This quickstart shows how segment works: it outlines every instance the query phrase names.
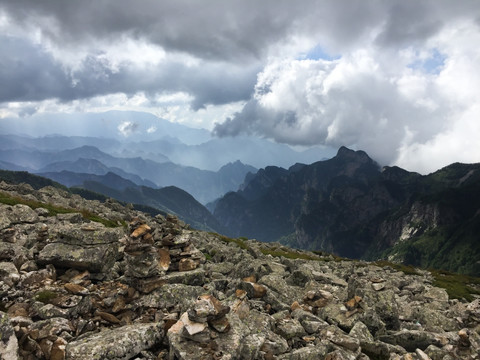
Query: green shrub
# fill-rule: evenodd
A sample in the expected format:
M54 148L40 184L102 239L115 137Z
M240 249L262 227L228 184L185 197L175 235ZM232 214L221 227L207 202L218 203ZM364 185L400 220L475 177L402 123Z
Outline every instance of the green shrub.
M35 300L43 303L46 304L50 303L51 300L55 299L58 295L56 292L48 290L42 290L35 294Z

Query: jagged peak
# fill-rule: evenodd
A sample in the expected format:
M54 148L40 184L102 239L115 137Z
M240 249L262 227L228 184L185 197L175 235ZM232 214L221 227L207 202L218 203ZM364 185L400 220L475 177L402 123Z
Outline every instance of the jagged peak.
M341 146L338 151L336 157L341 158L345 158L352 159L356 158L364 160L372 160L365 151L359 150L356 151L348 148L344 146Z

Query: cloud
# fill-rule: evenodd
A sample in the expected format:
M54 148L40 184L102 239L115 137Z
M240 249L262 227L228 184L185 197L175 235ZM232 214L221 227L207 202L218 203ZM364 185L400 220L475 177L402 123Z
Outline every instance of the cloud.
M124 0L107 0L99 2L15 0L0 0L0 84L1 117L11 113L26 114L56 107L61 110L89 106L120 108L136 106L167 114L176 121L205 124L216 121L215 133L220 136L250 133L291 144L326 144L332 146L346 145L364 149L383 164L401 164L411 169L425 172L450 160L469 161L480 158L480 151L473 138L479 135L473 119L477 116L480 87L479 50L480 5L477 0L380 1L376 0L302 0L301 4L287 0L205 0L146 0L139 2ZM183 99L172 104L158 100L169 96ZM442 143L456 149L451 157ZM468 145L469 151L461 151L462 144Z
M139 125L140 124L129 121L124 121L118 125L118 129L121 134L125 137L127 137L131 135L137 131L139 127Z
M37 101L55 98L64 101L68 101L118 93L133 95L139 92L144 92L151 95L186 92L192 95L191 107L198 109L210 104L224 104L248 99L252 91L259 65L247 66L227 65L216 62L201 63L190 65L169 58L152 65L134 66L128 61L117 62L113 64L101 54L89 54L73 69L67 69L49 53L44 48L22 39L2 36L0 40L0 50L2 54L2 66L0 70L0 82L4 85L0 89L0 102L19 101Z
M214 133L218 136L233 136L246 133L271 138L279 142L303 145L323 144L335 147L345 145L365 150L382 164L397 164L416 171L427 172L432 171L453 161L480 161L480 128L477 124L480 117L480 70L477 65L480 60L480 50L470 45L480 41L480 28L470 20L451 24L416 46L401 48L391 48L379 47L376 41L344 54L338 59L284 59L271 61L258 76L255 93L243 109L215 126Z
M152 126L147 129L147 133L152 134L150 133L155 133L157 130L158 129L154 126Z

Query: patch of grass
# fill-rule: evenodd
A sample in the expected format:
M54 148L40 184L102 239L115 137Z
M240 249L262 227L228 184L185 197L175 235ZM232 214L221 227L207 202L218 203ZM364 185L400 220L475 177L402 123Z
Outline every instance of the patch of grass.
M419 275L416 268L410 265L407 265L395 263L384 260L380 260L372 263L375 265L383 268L388 266L398 271L400 271L406 274L407 275Z
M10 195L9 193L0 192L0 203L13 206L19 204L26 205L33 209L40 208L44 208L48 210L50 216L54 216L58 214L77 212L72 209L69 209L52 205L48 203L44 203L37 201L24 199L20 197Z
M217 237L217 238L223 242L228 244L230 243L234 243L238 245L241 249L248 250L249 247L246 245L244 240L241 239L243 238L230 238L226 236L218 234L219 233L210 232L208 233Z
M0 203L12 206L19 204L26 205L33 209L42 208L48 209L49 216L56 216L57 214L76 213L80 212L85 219L96 222L101 223L107 227L114 228L114 227L125 226L126 228L126 223L120 225L115 221L103 218L97 215L96 215L85 209L81 211L74 209L61 207L53 205L54 204L44 203L37 201L24 199L20 197L13 196L7 193L0 192Z
M85 209L84 208L81 212L82 216L86 219L96 222L101 223L106 227L112 228L119 227L119 224L116 221L108 219L105 219L97 215L92 213L89 211ZM126 229L127 225L126 222L122 220L122 224L120 226L124 226Z
M39 291L39 292L35 294L35 300L41 302L45 304L47 304L53 299L57 297L58 295L57 293L49 290L42 290L44 291Z
M264 249L259 250L265 255L270 255L276 257L284 257L290 259L294 259L313 260L319 260L318 257L309 255L304 253L299 253L292 251L276 250Z
M467 275L450 273L446 271L438 270L429 270L434 278L433 285L437 287L444 288L447 292L450 298L461 299L466 299L467 301L471 301L474 299L474 295L480 295L480 291L473 288L472 285L480 285L480 278L469 276Z

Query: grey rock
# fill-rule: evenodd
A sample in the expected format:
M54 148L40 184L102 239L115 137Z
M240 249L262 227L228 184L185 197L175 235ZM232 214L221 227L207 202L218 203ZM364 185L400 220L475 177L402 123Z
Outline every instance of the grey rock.
M150 348L160 343L164 337L162 323L157 323L153 324L136 324L123 326L119 328L102 331L101 332L70 343L66 347L66 353L67 359L73 360L96 359L100 360L107 359L129 359L142 351Z
M295 309L291 314L291 316L299 321L309 335L317 332L321 329L329 326L329 324L311 313L308 312L301 309Z
M444 359L445 356L448 355L448 352L438 347L433 345L429 345L425 350L424 352L433 360L440 360Z
M366 341L361 343L362 352L373 359L390 359L391 354L402 355L408 353L405 349L400 346L387 343L379 341Z
M357 321L351 330L350 329L349 335L359 340L361 344L365 342L373 342L374 338L368 329L368 327L360 321L358 321L358 323Z
M205 282L205 278L206 272L202 267L200 267L193 270L184 272L174 272L168 273L162 277L167 283L172 284L181 284L193 286L203 286Z
M281 355L277 358L280 360L313 360L324 359L324 358L330 350L327 346L323 345L315 345L317 346L305 347L295 350L288 354Z
M72 323L68 319L57 317L52 318L35 322L31 327L31 329L39 331L38 335L38 339L44 339L44 338L57 336L63 332L72 333L73 329Z
M205 289L203 287L180 284L167 284L159 288L135 301L135 306L141 306L145 308L170 309L175 309L180 312L184 312L194 305L197 297L205 293Z
M0 311L0 358L4 360L18 360L18 343L13 326L11 324L8 315L5 313Z
M280 335L287 340L291 339L295 337L302 337L306 335L306 332L301 323L296 319L289 319L288 318L277 321L276 328L276 333Z
M330 324L335 325L345 330L350 330L354 325L358 318L360 313L356 313L350 316L347 316L347 310L343 304L339 303L330 303L318 310L318 316L325 321Z
M13 262L16 268L18 269L25 263L33 258L33 254L27 249L22 246L17 244L4 242L0 242L0 261Z
M441 339L434 333L418 330L401 330L388 335L383 335L379 337L380 341L395 345L398 345L402 347L406 350L412 352L419 348L424 351L429 345L442 346Z
M16 283L20 280L20 276L14 264L10 262L0 262L0 279L7 283L11 286Z
M52 304L47 304L37 309L37 315L43 320L57 317L68 318L70 314L69 314L68 310L62 309Z
M17 204L6 209L6 213L9 220L11 224L17 224L28 223L32 224L40 220L36 212L28 206L21 204Z
M74 268L80 270L87 270L93 273L106 273L113 265L117 256L118 249L110 244L106 245L99 245L88 247L59 243L52 243L46 245L39 254L37 262L40 265L52 264L57 267L64 268Z
M119 240L123 233L123 229L113 228L106 228L100 224L90 224L80 227L76 227L72 225L61 226L55 229L54 242L46 245L40 252L36 261L41 265L52 264L55 266L66 268L74 268L80 270L87 270L93 273L106 273L113 265L118 256Z

